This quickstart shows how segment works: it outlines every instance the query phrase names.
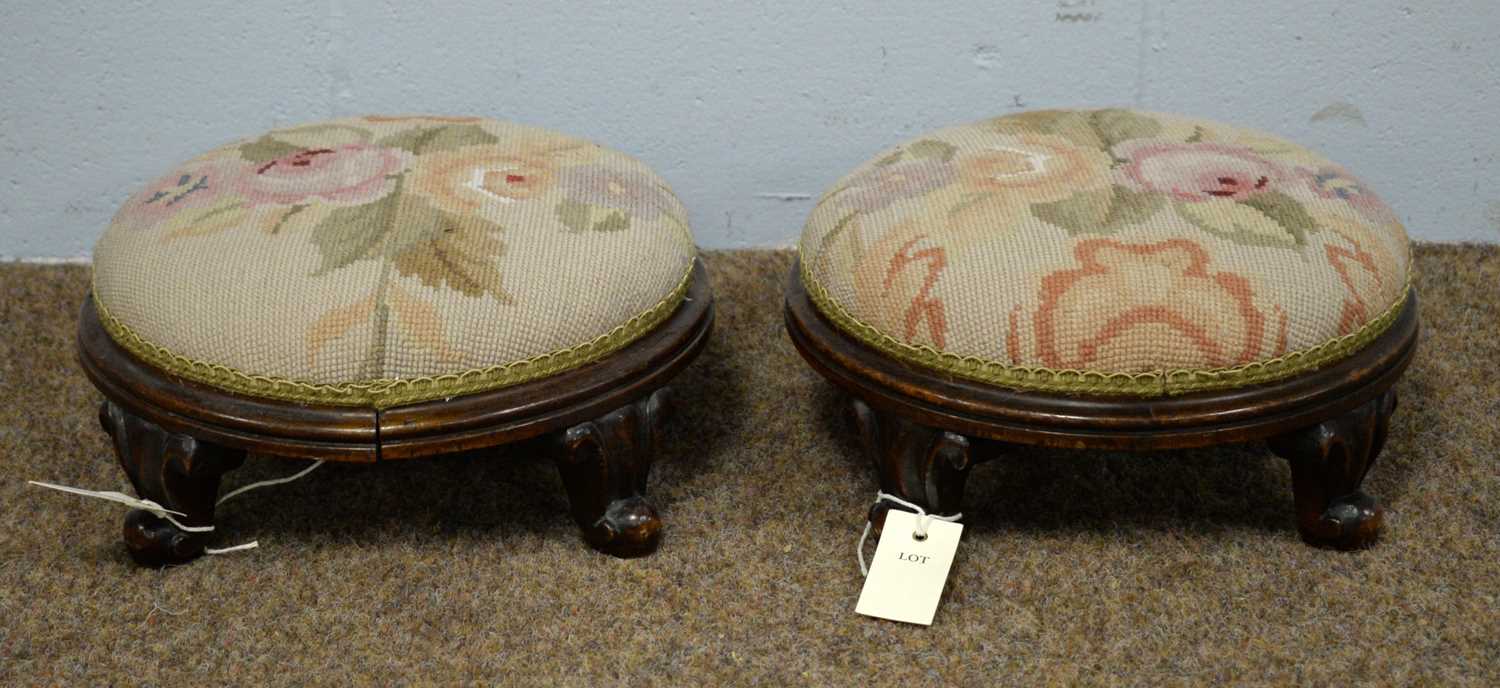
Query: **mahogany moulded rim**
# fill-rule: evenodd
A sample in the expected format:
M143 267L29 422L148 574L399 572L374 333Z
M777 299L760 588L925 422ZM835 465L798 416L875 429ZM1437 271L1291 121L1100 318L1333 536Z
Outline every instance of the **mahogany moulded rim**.
M799 352L820 374L873 406L937 428L1002 441L1058 447L1105 449L1169 449L1262 439L1316 423L1353 408L1390 388L1404 371L1415 351L1419 330L1416 293L1411 291L1398 318L1374 341L1345 358L1311 372L1271 382L1229 389L1160 397L1088 396L1014 390L944 374L879 353L838 329L817 310L800 279L800 265L794 262L786 295L785 315L788 333Z
M537 380L478 393L379 410L366 407L314 405L265 399L233 393L173 376L143 362L119 346L102 328L90 294L81 308L78 339L79 360L87 376L105 397L160 425L211 442L257 452L296 457L365 462L387 459L420 457L505 444L533 437L595 418L663 386L703 350L715 319L711 290L701 259L696 260L687 296L668 319L630 344L599 361Z

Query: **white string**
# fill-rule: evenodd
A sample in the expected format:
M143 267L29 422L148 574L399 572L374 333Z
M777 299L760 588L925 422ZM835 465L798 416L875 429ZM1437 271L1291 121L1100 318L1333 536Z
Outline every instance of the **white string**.
M169 510L152 500L136 498L116 491L96 491L50 483L37 481L28 481L29 484L87 497L97 498L122 504L147 511L160 518L167 520L178 528L187 532L207 532L213 530L213 526L188 526L174 519L171 515L186 516L183 512Z
M213 555L217 555L258 548L258 541L251 541L251 542L224 548L204 548L205 554Z
M919 517L916 529L913 533L914 537L921 540L926 538L928 529L934 520L939 520L947 522L958 522L962 517L962 513L956 513L950 516L930 514L923 508L918 505L882 491L877 491L876 505L882 501L889 501L913 510ZM869 570L865 560L864 551L864 544L872 528L872 523L868 519L857 546L858 561L862 575L867 577Z
M26 481L30 484L77 495L105 500L144 510L168 521L180 530L193 533L210 532L216 528L212 525L200 526L188 526L175 519L173 515L186 517L185 513L168 509L152 500L134 497L117 491L98 491L39 481ZM325 463L325 460L317 460L309 467L289 477L261 481L238 488L219 498L215 504L221 504L234 497L252 490L267 486L287 483L300 479ZM205 548L205 554L215 555L258 548L258 540L225 548Z
M305 476L325 463L325 460L316 460L312 465L294 475L287 477L262 481L240 487L221 497L216 501L216 505L221 504L238 495L262 487L293 482Z

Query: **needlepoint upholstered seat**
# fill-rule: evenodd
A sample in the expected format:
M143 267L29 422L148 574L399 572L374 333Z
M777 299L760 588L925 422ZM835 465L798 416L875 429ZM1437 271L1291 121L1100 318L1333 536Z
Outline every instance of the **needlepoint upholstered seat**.
M96 246L93 293L84 308L80 335L82 363L108 399L101 416L139 493L208 524L219 476L248 450L321 459L382 460L476 448L550 434L580 524L592 543L616 554L638 554L654 548L661 522L642 494L667 380L700 350L712 320L711 300L681 204L657 174L627 155L551 131L475 117L368 116L279 129L214 149L173 169L130 197ZM142 561L183 560L201 552L205 539L142 512L128 518L126 542ZM183 442L190 461L159 447Z
M807 223L788 300L788 330L810 363L854 394L855 415L879 464L885 489L946 513L955 512L973 438L1054 446L1152 449L1264 438L1292 461L1302 533L1309 541L1349 548L1369 543L1380 527L1380 508L1357 488L1380 447L1396 394L1390 388L1414 350L1417 327L1407 237L1395 213L1345 168L1306 148L1268 134L1192 118L1116 109L1029 112L936 131L888 149L835 184L821 199Z

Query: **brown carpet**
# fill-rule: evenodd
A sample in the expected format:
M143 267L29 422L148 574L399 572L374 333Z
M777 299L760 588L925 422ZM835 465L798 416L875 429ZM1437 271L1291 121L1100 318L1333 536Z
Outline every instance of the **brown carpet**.
M23 486L24 478L129 492L93 416L98 397L72 359L76 306L86 287L86 267L0 266L0 536L0 685L433 684L823 684L952 685L1114 683L1500 684L1500 460L1500 249L1426 246L1418 250L1425 338L1406 378L1388 449L1366 485L1387 507L1386 538L1371 552L1343 554L1304 547L1293 530L1288 468L1259 446L1145 455L1041 451L980 466L968 484L965 537L936 624L927 630L854 615L860 581L853 549L877 483L840 422L838 396L798 358L781 327L780 294L791 257L785 252L725 252L707 257L719 305L718 329L707 353L679 380L679 414L650 487L669 527L664 547L651 558L624 562L593 553L576 537L554 469L532 457L487 455L364 467L330 464L297 483L260 491L221 510L219 545L258 539L262 548L165 570L137 570L117 542L123 507ZM226 488L295 471L305 463L256 457L226 479Z

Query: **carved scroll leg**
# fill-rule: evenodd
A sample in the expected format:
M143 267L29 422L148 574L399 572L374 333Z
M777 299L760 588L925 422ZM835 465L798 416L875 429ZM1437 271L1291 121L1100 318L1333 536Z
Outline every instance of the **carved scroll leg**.
M576 425L560 433L556 441L556 462L570 498L572 514L590 545L608 554L624 558L646 555L656 550L663 525L656 510L644 497L651 462L658 449L662 423L667 411L667 389L660 389L648 396L594 420Z
M212 525L221 475L243 463L245 452L199 441L190 436L171 432L124 409L110 401L104 401L99 410L100 422L113 441L118 460L140 497L156 502L169 510L186 514L174 518L188 527ZM143 510L132 510L125 518L123 536L125 544L135 562L147 566L183 563L201 556L213 532L186 532L167 521Z
M1343 415L1307 428L1273 438L1269 443L1272 451L1290 461L1299 529L1304 540L1310 544L1346 550L1359 549L1373 544L1382 529L1383 511L1375 499L1358 488L1384 446L1389 418L1396 406L1396 393L1393 389Z
M962 435L917 424L899 416L874 410L859 398L851 398L849 408L852 422L859 436L860 443L876 468L883 491L918 505L932 514L948 515L960 512L962 494L971 464L970 440ZM892 508L903 508L882 500L871 508L869 518L877 533L883 527L886 513Z

